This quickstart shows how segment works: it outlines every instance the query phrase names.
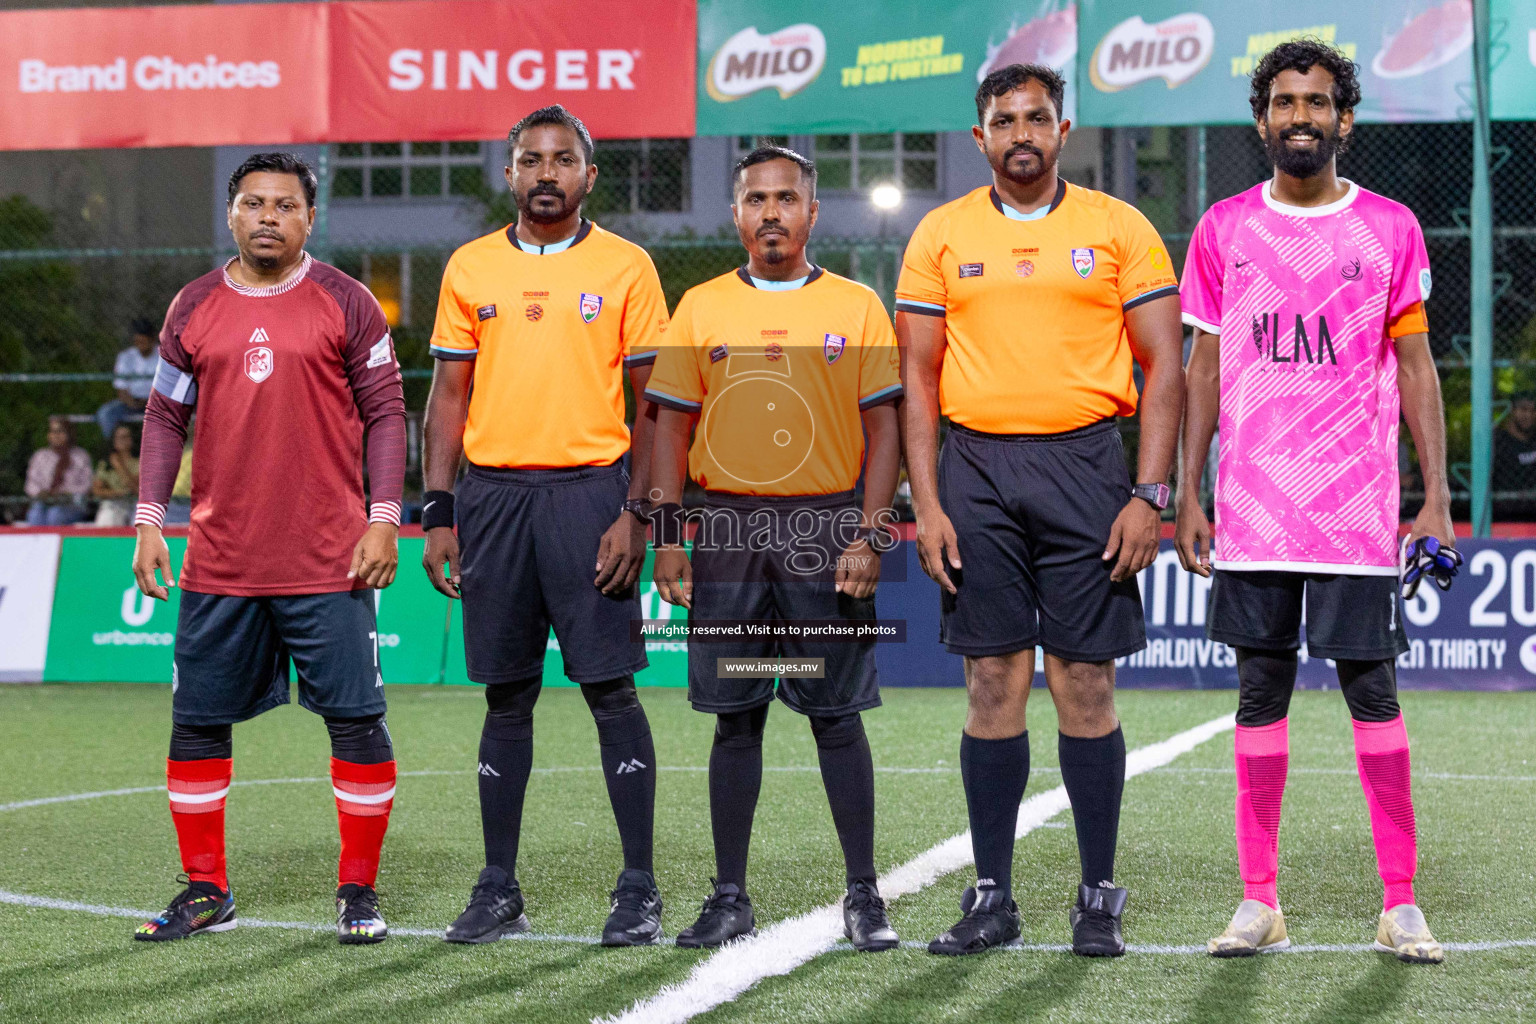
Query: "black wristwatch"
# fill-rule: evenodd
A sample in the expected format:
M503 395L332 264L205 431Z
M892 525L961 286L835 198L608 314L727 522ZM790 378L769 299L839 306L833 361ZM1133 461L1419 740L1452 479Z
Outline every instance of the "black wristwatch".
M625 512L631 513L643 524L648 524L650 515L651 503L647 498L628 498L623 503L620 510L621 514Z
M1166 509L1171 499L1171 489L1166 483L1146 483L1133 485L1132 496L1146 501L1159 511Z

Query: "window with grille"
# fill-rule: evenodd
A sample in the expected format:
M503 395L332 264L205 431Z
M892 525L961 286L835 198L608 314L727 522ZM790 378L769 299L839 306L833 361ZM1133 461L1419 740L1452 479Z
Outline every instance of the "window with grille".
M482 188L484 175L482 142L466 142L386 142L337 144L334 150L331 178L331 196L340 199L389 199L473 196Z
M865 192L877 185L888 183L899 185L906 192L933 193L939 190L938 139L937 133L883 133L879 134L835 134L811 136L737 136L736 141L736 159L742 157L760 145L788 146L814 159L818 173L818 190L822 192Z
M596 143L594 160L600 171L591 194L585 204L585 210L592 215L687 211L690 206L690 139L643 139L605 140Z

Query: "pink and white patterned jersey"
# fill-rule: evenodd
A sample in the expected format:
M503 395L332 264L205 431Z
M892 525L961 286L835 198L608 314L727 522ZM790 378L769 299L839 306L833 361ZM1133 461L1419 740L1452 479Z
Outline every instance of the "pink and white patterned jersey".
M1220 335L1220 402L1214 564L1224 570L1279 570L1375 575L1396 575L1399 490L1397 443L1400 405L1395 338L1427 331L1423 304L1430 292L1430 271L1423 236L1414 214L1401 204L1349 183L1346 197L1324 207L1300 208L1278 203L1267 181L1215 205L1202 217L1191 240L1181 291L1184 323Z

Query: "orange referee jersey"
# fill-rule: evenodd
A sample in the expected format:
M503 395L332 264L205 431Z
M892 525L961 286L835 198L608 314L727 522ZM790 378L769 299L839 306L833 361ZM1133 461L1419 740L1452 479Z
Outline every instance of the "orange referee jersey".
M962 426L988 433L1050 434L1076 429L1108 417L1133 413L1138 405L1123 312L1151 299L1178 294L1172 263L1155 229L1137 209L1108 195L1062 182L1046 215L1026 221L1008 217L992 187L982 187L927 214L908 243L896 291L898 312L944 317L947 344L940 376L940 403L943 414Z
M690 476L705 489L756 495L815 495L853 490L863 464L864 444L861 411L900 397L899 359L890 319L878 296L866 286L815 267L802 286L788 291L759 289L744 269L726 274L689 289L679 304L646 389L646 397L659 404L700 415L688 461Z
M668 321L664 296L653 262L642 248L584 220L573 240L564 249L540 254L522 250L511 227L476 239L455 250L444 272L430 351L438 359L476 361L463 445L468 461L486 467L548 468L611 464L630 448L623 389L624 366L652 361Z

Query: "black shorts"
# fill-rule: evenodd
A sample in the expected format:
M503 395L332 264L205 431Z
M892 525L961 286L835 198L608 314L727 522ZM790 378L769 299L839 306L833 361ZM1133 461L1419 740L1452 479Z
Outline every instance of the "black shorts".
M1235 571L1215 570L1207 617L1207 637L1231 646L1271 650L1297 650L1304 603L1308 653L1312 657L1351 660L1381 660L1394 658L1408 649L1397 576L1321 574L1289 571Z
M857 529L860 515L852 493L780 497L745 496L710 492L692 548L693 592L689 619L734 621L813 620L823 622L875 620L875 598L853 599L835 590L837 560ZM696 710L714 713L743 711L770 703L775 695L774 678L721 678L717 658L824 658L824 678L779 678L776 694L788 707L805 715L834 717L881 705L873 641L831 642L820 639L748 639L705 642L689 638L689 700Z
M1113 522L1131 498L1131 484L1115 420L1105 420L1088 427L1056 435L994 435L952 425L938 465L940 501L956 532L962 569L949 571L958 593L942 592L940 638L951 653L969 656L1004 655L1039 645L1048 653L1073 662L1102 662L1133 653L1147 646L1137 580L1111 581L1112 562L1102 558Z
M289 701L289 659L297 666L300 706L327 717L354 718L382 714L386 707L378 653L375 599L377 590L361 589L344 592L292 596L250 597L181 592L171 683L173 720L184 725L222 725L244 721Z
M566 677L577 683L598 683L633 673L648 666L643 643L630 640L630 620L640 618L639 590L633 586L614 596L605 595L593 584L601 537L617 520L629 488L629 476L621 462L603 466L556 469L499 469L471 466L458 488L456 498L467 675L475 682L490 685L542 676L551 624L559 643Z

